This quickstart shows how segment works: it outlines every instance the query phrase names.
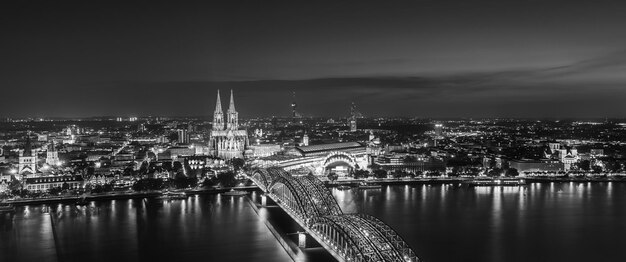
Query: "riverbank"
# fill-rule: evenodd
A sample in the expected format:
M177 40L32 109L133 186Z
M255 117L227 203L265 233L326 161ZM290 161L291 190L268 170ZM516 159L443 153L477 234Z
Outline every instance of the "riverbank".
M74 203L83 198L87 201L110 200L128 199L149 198L160 196L165 190L162 191L144 191L140 192L124 191L116 191L104 193L81 196L64 196L40 198L26 198L9 200L5 201L16 206L63 203ZM207 194L215 194L222 193L232 190L230 189L250 191L256 190L259 188L255 186L247 186L245 187L222 188L202 189L197 189L177 190L174 192L183 192L188 195Z
M363 182L374 183L382 185L404 185L427 184L452 184L459 183L465 180L461 178L412 178L408 179L406 178L396 179L385 178L381 179L344 179L331 182L329 181L324 181L328 187L335 187L344 185L355 186Z
M84 197L86 201L109 200L125 199L148 198L157 197L166 191L144 191L140 192L126 191L115 191L111 192L81 196L64 196L40 198L6 200L6 202L16 206L46 204L67 203L74 203ZM432 185L441 184L458 184L475 179L467 177L460 177L456 178L407 178L359 179L341 179L333 182L326 180L323 182L329 187L336 187L344 185L349 186L356 186L363 182L374 183L382 185L415 185L428 184ZM527 184L534 183L549 183L551 182L564 183L574 182L579 183L600 183L609 182L626 183L626 177L607 176L605 177L519 177L525 179ZM257 186L247 186L243 187L199 189L176 190L175 192L184 192L188 195L205 194L217 194L226 192L232 189L249 191L258 190Z
M626 183L626 177L618 177L608 176L606 177L525 177L527 183L536 183L557 182L609 182Z

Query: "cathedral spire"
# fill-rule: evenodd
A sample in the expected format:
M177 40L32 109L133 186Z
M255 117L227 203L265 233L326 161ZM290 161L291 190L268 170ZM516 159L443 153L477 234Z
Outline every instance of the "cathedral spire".
M231 90L230 103L227 113L227 129L230 130L238 130L239 127L238 122L238 114L235 108L233 92L232 88Z
M222 107L221 102L219 88L217 91L217 96L216 107L214 112L217 113L221 113L222 111Z
M230 112L234 112L236 111L235 108L234 98L233 94L233 90L231 89L230 99L230 103L228 111Z
M215 110L213 116L213 118L212 129L216 131L223 130L224 128L224 115L222 111L222 108L220 94L218 89L217 93L217 97Z

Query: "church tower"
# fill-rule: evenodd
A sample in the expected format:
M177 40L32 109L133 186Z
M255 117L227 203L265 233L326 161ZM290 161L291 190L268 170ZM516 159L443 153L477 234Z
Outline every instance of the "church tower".
M37 158L36 153L33 157L32 149L31 148L30 133L28 133L27 138L25 145L24 151L20 153L18 165L18 174L22 175L35 174L36 172L36 166Z
M53 140L52 143L48 146L46 158L46 163L51 166L55 166L59 165L60 161L59 163L58 153L55 147L55 144Z
M224 130L224 115L222 111L222 107L221 102L219 90L217 92L217 96L216 107L214 112L212 130L218 131L220 130Z
M232 89L231 88L230 102L229 109L228 107L227 114L228 118L227 127L228 130L238 130L239 127L238 122L238 113L235 109L235 107L233 93Z

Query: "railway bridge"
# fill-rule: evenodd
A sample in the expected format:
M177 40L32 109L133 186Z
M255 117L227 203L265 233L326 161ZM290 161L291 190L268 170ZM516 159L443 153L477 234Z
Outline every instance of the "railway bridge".
M393 261L414 262L421 261L410 247L395 230L382 221L372 216L364 214L347 214L343 213L330 191L319 179L312 175L298 176L293 175L281 168L273 167L253 170L249 177L260 189L300 225L306 232L339 261Z

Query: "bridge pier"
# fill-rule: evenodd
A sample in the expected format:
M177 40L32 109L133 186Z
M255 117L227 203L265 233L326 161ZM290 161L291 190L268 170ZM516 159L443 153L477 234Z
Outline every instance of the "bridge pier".
M313 241L311 240L306 238L310 238L310 236L305 232L297 232L298 236L298 247L303 248L308 248L313 246L311 242Z
M264 194L262 195L261 196L261 205L263 206L267 206L267 196L268 195Z

